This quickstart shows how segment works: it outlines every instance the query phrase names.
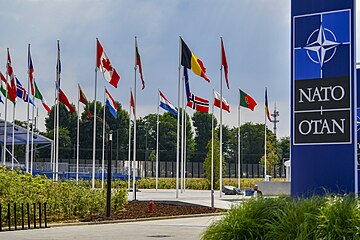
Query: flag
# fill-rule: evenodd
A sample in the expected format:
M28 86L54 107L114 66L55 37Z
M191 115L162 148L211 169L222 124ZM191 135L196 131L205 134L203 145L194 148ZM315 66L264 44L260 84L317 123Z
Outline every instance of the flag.
M140 56L138 47L136 38L135 39L136 56L136 64L139 68L139 72L142 83L142 91L145 87L145 84L142 70L142 66Z
M252 110L253 112L254 110L254 109L257 104L253 98L252 97L241 90L239 88L240 96L240 106L248 108Z
M120 77L116 71L111 64L110 61L105 52L98 39L97 42L97 68L99 68L101 72L103 72L104 77L106 81L107 81L116 88L120 79Z
M7 97L8 85L7 81L3 74L0 72L1 83L0 88L0 89L2 93L5 98Z
M34 74L34 69L31 57L30 49L30 45L29 44L28 53L28 70L30 86L31 94L33 97L35 93L34 85L33 80L34 82L33 72Z
M214 91L214 106L215 106L219 108L221 107L221 99L220 101L221 97L220 94L216 91ZM230 107L225 98L222 98L222 109L225 110L230 113Z
M80 86L81 85L77 85L79 86L79 97L80 95L79 101L85 105L85 111L87 112L87 116L91 118L92 116L92 115L89 110L89 103L85 95Z
M76 112L75 108L72 105L69 101L68 99L61 89L59 89L59 101L64 104L67 108L69 112Z
M130 91L130 105L132 109L134 116L135 114L135 104L133 96L132 91Z
M118 106L117 104L111 95L107 90L106 88L105 90L105 96L106 106L108 107L109 111L116 120L117 117Z
M197 96L191 93L190 92L189 102L188 100L187 106L195 110L201 112L205 112L206 114L209 110L209 101L200 97Z
M207 76L206 73L206 69L202 61L195 56L191 51L183 40L184 39L180 38L181 40L182 49L181 64L183 66L186 68L191 69L196 75L200 76L206 80L206 81L210 82L210 80Z
M48 106L46 101L44 97L42 95L40 91L37 86L36 82L34 79L34 84L35 92L34 97L40 100L41 100L42 103L45 109L49 114L51 111L50 107Z
M0 102L4 104L3 100L2 99L0 95Z
M267 91L267 87L265 90L265 113L269 121L272 122L271 118L270 117L268 105Z
M15 79L15 77L11 63L11 61L9 49L7 49L7 73L10 78L10 84L7 85L8 89L8 96L10 100L14 103L15 103L17 95Z
M177 110L170 102L161 91L159 91L160 97L160 101L159 106L165 110L175 115L176 116L178 115L178 111Z
M187 101L188 102L190 101L190 97L191 93L190 89L189 80L187 69L188 68L184 68L184 74L185 82L185 86Z
M222 60L222 66L224 67L224 71L226 82L227 88L230 89L229 85L228 76L228 66L227 62L226 57L224 46L222 38L221 39L221 44Z
M16 79L16 87L17 97L22 98L24 102L28 102L29 100L29 103L35 106L35 105L31 98L29 98L29 96L26 90L22 85L20 81L15 77Z
M59 40L57 41L58 53L57 61L56 70L56 75L57 73L56 78L57 76L56 85L57 89L60 89L61 69L60 53L60 47Z

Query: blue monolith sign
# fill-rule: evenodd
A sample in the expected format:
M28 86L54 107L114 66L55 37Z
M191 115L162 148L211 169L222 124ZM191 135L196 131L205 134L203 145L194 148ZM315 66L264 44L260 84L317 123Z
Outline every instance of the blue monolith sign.
M291 195L295 197L300 196L310 196L314 194L335 193L357 193L358 187L356 148L357 144L356 121L356 98L355 43L355 7L354 0L292 0L291 13Z

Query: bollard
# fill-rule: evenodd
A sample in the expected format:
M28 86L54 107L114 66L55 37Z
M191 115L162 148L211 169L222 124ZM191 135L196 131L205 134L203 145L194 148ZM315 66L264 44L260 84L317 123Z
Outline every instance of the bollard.
M2 231L2 206L0 203L0 231Z
M44 206L44 220L45 228L47 228L47 223L46 212L46 208L47 204L45 201Z
M24 230L24 205L22 202L21 207L21 218L22 220L21 219L22 225L22 230Z
M8 229L10 232L11 228L11 223L10 218L11 220L10 216L11 218L10 207L10 203L8 203L8 217L7 215L8 221Z
M30 210L29 203L27 203L27 215L28 229L30 229L31 228L30 223Z
M43 227L41 226L42 222L42 215L41 208L41 204L39 201L39 228Z
M16 207L16 203L14 203L14 229L17 230L17 220Z
M33 222L34 226L34 229L36 229L36 203L33 203L33 207L34 217L34 224Z

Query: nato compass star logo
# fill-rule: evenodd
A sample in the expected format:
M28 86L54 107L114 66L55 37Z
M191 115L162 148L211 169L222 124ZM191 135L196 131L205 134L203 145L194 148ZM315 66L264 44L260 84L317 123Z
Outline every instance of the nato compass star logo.
M349 10L341 10L337 11L297 16L294 17L293 39L294 49L294 79L301 80L346 76L350 75L350 56L351 51L350 36L351 27Z
M336 48L340 43L337 42L336 37L332 31L320 25L320 28L312 32L307 41L307 45L303 48L307 50L307 54L310 59L315 63L320 64L321 67L332 59L336 52Z

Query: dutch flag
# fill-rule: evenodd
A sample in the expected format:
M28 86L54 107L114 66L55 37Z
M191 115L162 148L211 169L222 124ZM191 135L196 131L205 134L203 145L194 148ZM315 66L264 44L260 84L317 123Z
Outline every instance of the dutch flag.
M175 115L176 117L178 113L178 112L175 107L171 104L161 91L159 91L160 97L160 107L169 112Z
M115 119L117 118L117 114L118 106L115 101L111 95L107 90L106 88L105 91L105 96L106 106L108 107L109 111Z

